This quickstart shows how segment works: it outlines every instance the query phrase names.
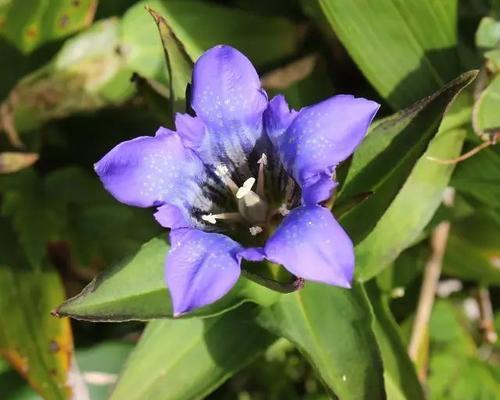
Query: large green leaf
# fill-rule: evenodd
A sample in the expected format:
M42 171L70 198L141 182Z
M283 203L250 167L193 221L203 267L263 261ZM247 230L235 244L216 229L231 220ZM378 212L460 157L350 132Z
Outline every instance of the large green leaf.
M0 225L0 353L30 384L38 392L46 399L66 399L72 393L67 380L73 356L73 347L71 330L69 321L55 319L50 314L51 309L64 299L64 290L55 269L47 268L39 268L35 271L25 265L27 261L20 254L12 232L8 228L8 222L1 219Z
M112 268L107 270L95 279L78 295L62 304L57 310L58 315L94 321L109 321L144 320L158 318L172 317L172 309L168 292L164 282L164 262L169 247L164 239L156 238L145 244L133 255ZM209 316L224 312L248 301L253 301L265 304L275 301L279 294L268 289L245 278L240 278L239 282L230 293L214 304L200 309L187 316Z
M429 326L430 344L431 348L429 368L430 373L428 380L430 399L435 400L447 399L451 400L472 399L485 400L496 399L500 390L500 369L493 359L482 356L480 351L476 348L474 334L471 330L471 325L464 313L463 304L455 304L449 300L438 300L433 309Z
M500 74L497 74L488 86L481 94L475 107L475 115L478 127L480 130L485 131L491 129L500 129Z
M407 353L405 346L398 331L398 327L391 313L386 300L383 297L375 282L371 281L365 287L374 313L373 328L381 353L384 366L384 376L388 400L413 400L424 399L422 388L418 380L415 368Z
M186 110L186 100L185 96L188 85L191 81L191 77L193 66L193 61L189 56L180 40L176 37L165 18L152 9L148 9L151 15L157 25L164 51L169 80L170 98L170 113L173 117L176 112L182 112Z
M245 305L223 315L211 318L199 319L153 321L149 323L139 343L129 359L110 399L116 400L126 399L133 400L183 400L203 398L233 374L255 358L276 339L253 321L257 310L254 305Z
M483 212L465 218L452 224L445 255L443 262L443 269L445 273L464 279L469 280L477 281L483 284L492 285L500 285L500 271L499 267L500 259L500 215Z
M37 47L46 42L69 35L91 24L97 4L97 0L82 0L78 1L58 0L25 0L21 1L5 0L0 3L0 34L4 35L11 43L25 53L29 53Z
M499 201L500 197L500 150L497 146L484 149L479 153L468 159L458 164L450 183L459 192L469 199L483 204L491 208L495 208L500 209Z
M371 328L372 316L369 304L361 287L355 286L352 290L308 282L304 289L287 295L283 295L280 301L262 311L260 318L261 324L279 336L283 336L293 342L310 361L327 386L335 395L344 400L355 399L384 399L385 395L382 362L375 337Z
M158 37L158 32L148 12L144 8L145 4L164 18L175 36L183 46L191 60L195 60L207 49L218 44L224 43L234 46L243 52L257 65L262 65L291 55L297 49L298 41L297 30L291 22L283 18L262 16L245 11L202 2L182 1L154 1L139 2L125 14L122 27L122 36L128 64L137 72L146 77L164 81L166 77L163 51L160 39L152 40Z
M91 400L108 400L112 389L118 378L118 375L135 345L133 342L117 341L106 341L93 346L76 350L76 358L80 372L87 384Z
M449 158L458 151L453 147L441 154L437 153L437 147L445 149L448 144L453 143L452 135L442 133L443 138L433 145L436 149L425 152L434 135L438 132L440 122L448 106L458 93L474 79L476 72L472 71L460 76L448 84L435 94L396 114L375 123L353 157L349 170L337 199L335 212L355 243L359 242L365 235L369 233L393 201L410 175L417 161L435 153L442 158ZM372 193L359 204L340 214L338 209L364 193ZM433 166L438 171L451 171L451 167L444 167L433 162L427 161L431 172ZM459 117L468 118L470 113L465 109Z
M326 18L354 60L371 83L394 108L398 109L434 92L446 82L458 74L458 55L456 50L457 38L457 0L432 1L428 0L416 1L394 0L318 0Z
M437 163L434 159L451 159L459 156L466 133L466 125L470 123L470 100L469 93L465 93L456 100L448 111L436 135L429 143L425 152L414 166L405 182L375 227L363 241L356 246L357 278L363 281L370 279L391 263L406 248L419 236L441 203L443 193L448 184L454 165Z
M11 217L13 226L25 253L30 265L34 268L39 267L46 251L47 242L51 239L60 228L61 224L60 217L50 205L45 195L42 182L33 170L26 170L14 175L7 177L0 181L2 185L3 199L1 206L1 215Z

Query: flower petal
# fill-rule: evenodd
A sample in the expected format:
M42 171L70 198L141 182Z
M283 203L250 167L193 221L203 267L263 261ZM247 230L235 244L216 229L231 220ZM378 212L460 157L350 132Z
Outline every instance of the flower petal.
M219 45L205 52L196 62L193 70L192 97L191 104L197 115L205 123L209 132L205 137L205 147L208 151L203 160L208 164L214 164L230 160L233 164L240 165L245 162L246 155L252 150L262 133L262 114L267 104L267 96L261 88L259 77L250 61L241 53L232 47L224 45Z
M172 298L174 317L200 307L210 304L221 298L234 286L240 275L240 258L237 253L242 249L240 245L225 235L205 232L195 229L179 229L171 232L170 239L172 247L167 257L165 278Z
M270 100L267 108L264 113L264 127L267 134L274 146L277 148L281 140L282 136L298 114L297 110L290 110L285 98L283 95L278 95Z
M169 202L178 205L190 203L200 194L200 184L203 180L205 175L205 169L198 157L190 150L184 147L178 134L167 129L161 127L154 137L144 136L120 143L95 164L95 169L106 189L117 199L126 204L142 207L159 206Z
M312 205L297 208L291 211L283 221L276 231L268 240L265 246L266 257L271 261L282 265L294 275L310 280L322 282L343 287L350 287L354 269L354 254L353 245L350 239L328 209L320 206Z
M335 185L332 181L332 174L337 164L349 157L364 137L368 128L380 105L372 101L347 95L337 95L316 105L302 109L298 114L285 133L281 135L278 145L278 150L283 163L288 172L292 175L302 188L302 196L305 204L315 204L325 200L330 196Z

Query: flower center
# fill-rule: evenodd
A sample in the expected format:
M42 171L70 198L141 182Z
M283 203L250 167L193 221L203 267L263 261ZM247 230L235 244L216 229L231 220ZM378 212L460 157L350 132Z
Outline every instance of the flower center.
M249 233L253 236L260 234L269 224L270 219L275 216L280 215L284 216L289 212L288 205L291 199L294 183L291 178L286 186L284 203L281 203L279 207L271 209L266 193L266 180L268 160L266 154L262 154L258 161L257 177L251 176L244 181L239 187L232 178L229 169L224 165L217 165L215 172L223 184L232 194L236 207L234 212L211 213L202 215L201 219L207 223L215 225L219 221L223 221L226 223L235 223L247 225Z

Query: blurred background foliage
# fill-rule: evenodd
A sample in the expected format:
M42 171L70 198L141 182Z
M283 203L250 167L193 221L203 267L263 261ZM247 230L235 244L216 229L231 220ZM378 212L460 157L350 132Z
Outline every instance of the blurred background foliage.
M324 399L498 399L500 395L500 343L496 340L500 324L500 149L495 145L500 136L500 3L496 0L131 0L0 0L0 356L0 399L51 399ZM356 243L356 284L351 291L310 283L298 293L278 294L244 277L227 297L187 318L173 320L161 270L168 243L148 211L120 205L106 193L94 175L91 165L115 144L135 136L152 134L159 124L171 125L173 112L183 110L191 65L204 50L218 43L232 44L253 61L270 96L282 92L296 109L339 93L350 93L383 103L379 116L357 153L337 171L341 186L332 210ZM435 299L429 319L419 320L423 299ZM428 278L436 264L442 274ZM430 295L420 295L422 287L432 289ZM157 12L154 20L145 6Z

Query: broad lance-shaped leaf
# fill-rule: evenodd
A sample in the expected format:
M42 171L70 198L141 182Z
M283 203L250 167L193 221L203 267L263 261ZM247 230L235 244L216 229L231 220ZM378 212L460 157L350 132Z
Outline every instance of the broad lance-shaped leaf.
M90 400L108 400L110 393L116 382L113 378L119 374L123 367L128 357L136 345L133 341L115 340L108 339L88 347L81 347L76 350L76 358L80 372L84 376L99 377L99 375L108 379L86 379Z
M374 280L372 280L363 287L372 307L373 313L372 327L380 349L384 367L384 375L386 392L388 400L424 400L424 395L416 373L415 368L407 353L405 346L398 331L398 327L392 316L391 312L386 301L383 297Z
M446 82L461 72L458 68L459 62L457 48L457 0L437 1L362 0L317 0L329 23L363 73L383 97L396 109L407 106L417 100L434 92Z
M122 40L127 53L127 61L131 68L142 76L166 82L167 77L165 73L164 53L160 40L155 40L158 36L158 30L150 16L145 10L146 5L164 18L171 33L175 36L190 59L194 61L206 50L218 44L225 43L238 49L249 57L256 66L263 66L291 56L297 49L299 40L298 29L286 18L264 16L242 10L199 1L171 0L167 1L147 0L138 3L129 9L123 18Z
M114 267L107 270L96 278L78 295L66 301L55 311L58 315L93 321L106 321L145 320L157 318L172 318L172 308L169 294L164 282L164 263L169 247L165 240L161 238L155 238L145 244L132 256L126 259ZM245 278L241 277L237 285L232 289L230 293L214 304L200 309L185 317L200 316L210 316L225 312L238 306L247 301L259 303L265 305L272 303L278 298L279 294Z
M479 282L485 285L500 285L500 270L498 267L498 260L500 260L500 215L499 211L489 210L474 214L461 220L456 221L452 224L445 255L443 262L443 269L446 274L467 280Z
M474 107L477 128L482 131L495 130L500 130L500 74L497 74L487 87L481 94L477 102ZM498 26L500 26L499 22Z
M456 158L460 153L466 133L466 126L470 124L471 102L471 96L469 92L463 92L451 106L442 122L437 134L429 144L425 152L414 166L404 184L374 228L366 238L355 247L357 264L356 275L359 280L366 281L370 279L391 263L403 250L411 245L424 229L441 203L444 190L448 185L454 164L443 164L436 161Z
M163 320L150 322L137 346L131 355L110 398L112 400L126 399L131 400L182 400L203 398L236 372L258 356L275 340L274 336L256 324L254 320L257 310L257 306L247 304L220 316L202 319L196 318L181 320Z
M190 81L193 67L193 62L187 54L182 44L175 35L164 18L151 8L147 8L157 25L161 39L162 45L164 50L169 79L170 94L171 114L173 115L177 112L184 112L186 109L186 101L185 97L186 89Z
M370 307L361 287L356 284L353 289L346 289L309 282L307 282L304 289L281 297L280 301L262 310L259 321L265 327L279 336L283 336L295 344L309 360L328 388L339 398L344 400L359 399L385 399L383 367L376 340L371 328L372 318Z
M439 129L439 125L448 106L455 96L475 78L477 71L471 71L460 76L448 84L435 94L422 100L405 110L375 123L362 143L354 154L349 170L335 204L336 208L343 208L342 204L347 203L363 194L373 193L363 199L356 207L352 207L338 217L355 243L358 243L370 232L392 202L410 175L415 164L424 153L433 137ZM451 149L441 155L445 158L457 152ZM445 148L447 144L443 143L441 147ZM450 168L444 168L447 172Z
M62 400L69 398L71 391L68 380L68 375L73 359L73 347L70 321L54 319L50 314L50 310L64 299L64 290L55 270L48 267L40 268L36 271L26 267L27 262L19 253L19 248L14 239L15 235L8 227L8 221L0 219L0 353L29 383L40 395L47 399Z
M25 53L29 53L43 43L63 37L75 32L91 24L97 5L97 0L82 0L78 1L56 0L27 0L23 1L3 1L0 5L0 33L11 43Z
M500 146L496 145L482 150L477 154L458 164L449 184L468 200L486 205L489 208L499 208L498 200L500 196Z

